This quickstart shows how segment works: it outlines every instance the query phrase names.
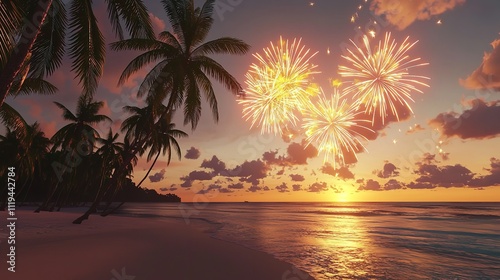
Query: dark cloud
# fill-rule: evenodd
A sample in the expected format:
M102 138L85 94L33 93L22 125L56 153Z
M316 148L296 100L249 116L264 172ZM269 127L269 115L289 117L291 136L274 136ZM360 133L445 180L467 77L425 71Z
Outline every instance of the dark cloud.
M492 89L498 91L500 90L500 38L492 42L493 51L490 53L485 53L481 64L470 76L463 80L460 80L460 84L466 88L471 89L479 89L488 90Z
M207 180L211 180L214 176L213 174L205 171L194 170L196 171L191 171L188 175L181 178L181 180L186 181L190 180L188 181L201 180L199 181Z
M250 186L247 190L250 192L254 192L261 191L262 189L261 187L254 185Z
M311 184L308 189L307 191L310 192L319 192L326 191L328 190L328 186L326 182L316 182L312 184Z
M226 188L220 188L219 191L221 193L230 193L234 192L233 190Z
M437 186L427 182L411 182L405 185L410 189L433 189L437 187Z
M292 190L295 191L300 191L302 190L302 186L299 184L293 184L292 186Z
M490 168L485 168L485 170L489 171L489 174L482 176L478 176L478 177L471 180L470 185L472 187L483 187L496 186L500 185L500 159L495 158L491 158L490 161Z
M165 168L164 170L163 168L162 170L150 176L149 175L149 180L154 183L154 182L158 182L163 180L165 178L164 176L166 172Z
M395 177L399 175L399 168L398 168L393 164L389 162L386 162L384 165L382 170L379 170L375 172L378 178L386 178Z
M395 190L404 188L405 185L401 182L398 181L394 179L390 179L389 181L384 184L384 190Z
M363 190L376 191L380 191L382 190L381 186L379 182L372 179L370 179L366 181L366 183L363 182L359 187L358 190Z
M191 148L187 150L185 156L183 156L187 159L198 159L200 156L200 150L194 147L191 147Z
M179 185L183 188L188 188L192 187L192 181L188 180L185 181Z
M298 164L300 165L307 164L307 159L316 157L318 154L318 150L312 145L307 145L305 141L300 142L302 143L296 143L294 142L289 145L287 149L288 157L289 161L293 164Z
M260 179L266 178L267 172L271 169L266 163L260 160L254 160L250 161L246 161L240 165L237 166L229 172L235 176L240 177L240 181L252 183L253 185L257 185Z
M467 185L473 177L474 175L470 170L463 166L459 164L453 165L439 166L432 164L419 163L417 171L416 169L414 173L420 176L414 181L417 183L428 183L437 187L462 187Z
M244 187L245 186L241 183L236 183L228 185L228 188L231 189L243 189Z
M278 150L263 152L262 159L267 165L286 166L299 165L303 165L307 164L307 160L315 157L318 155L318 151L314 145L308 145L304 140L300 143L294 142L290 143L287 149L286 155L278 155Z
M210 184L207 189L207 190L211 191L209 190L218 190L222 188L222 186L216 183L212 184Z
M265 191L270 191L270 188L268 186L264 186L263 189Z
M325 163L320 169L322 173L331 175L339 178L345 180L350 179L354 179L354 174L349 170L347 166L343 166L339 168L335 169L330 163Z
M224 173L228 173L226 171L226 165L223 161L219 160L215 155L209 160L203 160L203 161L199 167L211 169L213 170L214 177L216 175L220 175Z
M455 136L464 139L479 139L492 138L500 134L500 122L497 120L500 119L500 101L496 101L487 103L479 99L475 99L469 102L472 108L464 111L461 115L453 112L447 113L441 113L436 117L428 122L440 130L442 135L449 138Z
M283 175L285 171L286 170L282 169L275 174L277 175Z
M292 181L304 181L305 179L306 178L302 175L298 174L292 174L288 175L290 176Z
M289 192L287 184L284 182L280 185L275 187L276 190L279 190L277 191L283 193L285 192Z

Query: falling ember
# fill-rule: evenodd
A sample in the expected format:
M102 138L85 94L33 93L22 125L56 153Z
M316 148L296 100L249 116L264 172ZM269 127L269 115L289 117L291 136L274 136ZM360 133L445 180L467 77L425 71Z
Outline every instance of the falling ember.
M322 90L316 102L311 102L311 106L303 112L304 117L302 127L305 131L307 144L313 143L318 147L318 151L324 153L324 162L333 159L334 168L337 161L344 166L345 162L345 157L344 152L351 153L355 156L357 152L364 147L358 138L368 140L355 128L361 128L373 132L371 129L363 125L363 122L370 122L366 120L361 120L356 117L362 112L356 110L355 106L346 103L346 100L336 87L333 94L328 98Z
M390 39L391 33L386 33L384 41L379 41L378 46L372 49L367 36L363 37L364 49L351 40L354 50L348 49L348 55L342 57L347 60L347 65L339 66L339 74L343 77L352 79L349 86L345 90L347 94L353 94L351 98L356 99L357 107L365 107L365 112L372 115L372 123L374 123L377 112L383 124L388 114L388 110L399 120L397 105L403 106L411 112L413 112L408 101L414 102L410 94L413 91L422 93L418 86L430 87L424 81L430 79L427 77L410 74L409 70L413 68L427 65L429 64L420 62L420 58L415 58L411 59L407 53L418 41L411 43L408 42L408 36L399 47L395 40Z
M372 38L374 38L376 34L374 30L371 30L368 32Z
M261 127L261 133L267 133L282 134L283 128L289 124L295 125L297 120L297 113L304 109L309 104L310 97L316 95L317 87L310 83L312 75L320 72L315 71L316 66L308 61L318 52L310 54L310 50L301 45L301 39L295 40L291 43L280 38L279 45L274 45L271 41L271 47L263 49L264 55L256 54L252 55L259 61L250 66L250 70L246 73L246 97L237 101L243 105L243 116L247 121L251 119L251 127L257 125Z
M436 24L441 25L442 24L442 20L440 19L438 20L437 20Z
M330 54L330 48L327 48L327 54Z

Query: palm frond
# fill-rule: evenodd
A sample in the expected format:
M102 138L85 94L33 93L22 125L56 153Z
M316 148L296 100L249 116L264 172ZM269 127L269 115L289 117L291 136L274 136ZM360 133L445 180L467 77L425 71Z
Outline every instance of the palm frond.
M132 38L147 38L151 39L155 37L150 17L147 8L142 0L110 0L116 3L117 9L120 16L124 23L127 30Z
M7 103L5 101L0 107L0 121L8 128L17 133L25 133L28 125L22 116L12 107Z
M80 84L82 84L84 93L92 95L97 88L99 80L102 75L105 56L105 47L104 38L97 24L97 20L93 12L91 5L91 1L74 0L71 2L70 13L71 18L68 26L71 33L69 40L69 55L72 60L72 71L75 71Z
M23 14L22 13L19 1L17 0L0 0L0 70L5 65L14 44L14 40L13 36L18 26L21 22Z
M66 120L72 121L76 122L78 119L70 110L60 103L58 102L54 102L55 105L62 110L63 110L63 119Z
M15 96L21 95L40 94L45 95L49 95L53 94L57 92L58 88L46 80L39 78L26 78L22 84L20 79L13 81L12 88L20 89L15 93L10 93Z
M186 92L186 99L184 105L184 126L191 122L192 129L194 130L198 123L199 119L201 115L201 108L200 91L197 85L195 78L191 76L187 85Z
M221 54L229 54L242 55L247 53L250 49L250 45L239 39L234 38L230 37L224 37L209 41L199 46L193 51L193 55Z
M218 63L214 60L205 56L195 57L195 63L199 63L200 68L206 73L210 76L218 81L229 90L234 94L238 94L242 89L241 85L238 82L233 76Z
M33 46L31 61L30 77L34 77L41 78L52 74L62 63L62 59L65 52L65 41L67 26L67 12L64 4L62 0L53 0L53 2L42 28Z

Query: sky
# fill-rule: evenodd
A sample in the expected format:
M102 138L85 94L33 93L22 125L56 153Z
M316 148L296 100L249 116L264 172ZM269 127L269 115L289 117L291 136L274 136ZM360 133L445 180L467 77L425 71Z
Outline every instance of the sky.
M429 76L428 87L422 88L423 93L411 92L415 102L410 104L414 112L398 120L393 119L376 128L373 136L361 142L367 150L358 153L356 162L341 166L327 162L314 144L307 145L302 132L290 138L262 132L243 118L242 107L237 98L214 81L214 87L219 105L219 123L214 122L207 104L203 103L202 118L195 131L182 124L182 116L176 116L174 120L178 128L188 133L190 137L179 140L183 153L180 161L175 157L167 167L166 158L161 157L142 186L154 189L161 193L175 193L185 201L203 202L228 201L498 201L500 197L500 121L500 17L500 2L496 0L421 0L401 1L393 0L311 1L289 0L258 1L240 0L216 0L214 23L208 39L229 36L241 39L251 45L251 52L242 56L220 55L214 57L245 87L245 74L256 60L252 55L283 39L293 41L296 37L311 52L318 52L311 60L320 72L314 76L314 82L327 91L333 91L331 80L339 79L338 66L344 63L345 48L361 42L362 36L373 30L376 36L369 41L375 45L388 31L398 44L408 37L411 42L419 41L407 52L412 57L419 57L430 65L415 70L415 74ZM119 74L138 53L130 52L113 52L108 48L104 74L95 98L106 103L101 112L111 117L114 122L100 124L98 129L103 137L111 127L116 132L125 117L122 106L144 104L134 96L142 79L151 66L134 75L122 86L117 85ZM30 122L38 121L49 138L65 124L53 101L59 102L74 110L81 89L70 70L70 63L66 57L64 65L49 78L60 90L56 95L20 97L6 100ZM159 1L146 1L156 33L170 29L167 17ZM101 30L109 43L116 40L108 23L104 4L95 4ZM150 165L143 157L134 171L134 182L140 182Z

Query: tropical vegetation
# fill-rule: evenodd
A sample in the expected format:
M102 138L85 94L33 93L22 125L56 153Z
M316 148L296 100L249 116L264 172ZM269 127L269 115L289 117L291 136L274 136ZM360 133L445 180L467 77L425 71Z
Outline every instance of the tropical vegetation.
M207 0L200 7L196 7L193 0L160 0L168 18L171 30L160 32L157 36L153 33L149 14L142 0L106 0L109 21L119 41L111 44L113 51L133 50L143 52L133 59L124 70L118 82L122 84L134 74L150 64L154 64L141 83L137 96L144 97L145 105L141 107L126 105L123 109L128 116L121 124L120 131L109 130L103 134L97 127L104 123L113 124L113 119L101 113L104 104L97 96L96 92L105 62L105 39L99 29L92 0L73 0L66 3L61 0L0 0L0 98L0 119L5 127L5 134L0 136L0 177L5 178L7 167L15 165L17 180L16 202L38 201L38 211L56 211L68 205L87 205L89 209L72 223L79 224L102 207L101 215L106 215L113 211L112 202L137 201L181 201L174 194L158 195L156 191L139 188L162 155L170 164L173 152L180 160L181 150L178 140L188 135L176 128L172 120L180 110L186 125L196 128L202 112L202 97L209 104L214 120L218 121L218 104L212 81L217 81L233 94L241 93L241 85L224 67L210 56L216 54L245 54L250 46L237 38L227 37L207 40L207 36L212 27L215 0ZM82 89L74 112L65 104L54 102L55 108L59 109L65 123L49 140L37 122L29 125L19 113L5 101L7 97L14 98L22 94L55 94L58 89L45 80L61 66L65 52L72 61L72 70ZM132 180L133 172L140 156L152 164L146 174L137 185ZM28 23L35 27L29 36L25 35ZM5 191L1 195L2 202L6 202ZM36 16L37 22L30 22Z

